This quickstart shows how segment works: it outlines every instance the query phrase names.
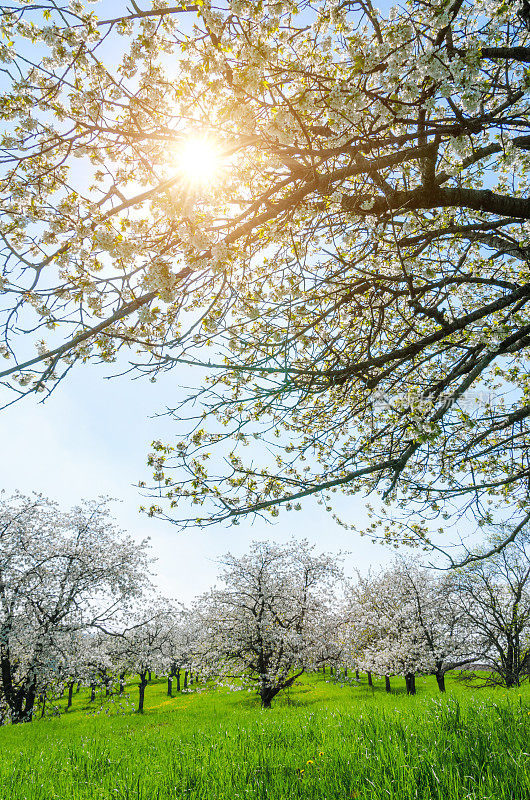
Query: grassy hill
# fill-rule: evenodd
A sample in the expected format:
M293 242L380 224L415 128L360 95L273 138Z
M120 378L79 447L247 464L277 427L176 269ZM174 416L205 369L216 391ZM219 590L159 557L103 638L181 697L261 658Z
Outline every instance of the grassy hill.
M21 726L0 728L0 800L218 800L382 800L389 797L401 800L530 800L530 687L510 691L470 689L450 678L446 696L439 695L433 678L419 678L417 697L406 697L400 679L394 679L395 691L387 696L380 681L371 689L363 680L360 685L339 685L321 675L306 676L268 711L262 711L253 693L201 685L173 698L166 697L166 681L154 681L146 690L146 713L141 717L132 711L137 694L133 683L124 698L99 698L90 705L86 691L75 696L74 706L67 714Z

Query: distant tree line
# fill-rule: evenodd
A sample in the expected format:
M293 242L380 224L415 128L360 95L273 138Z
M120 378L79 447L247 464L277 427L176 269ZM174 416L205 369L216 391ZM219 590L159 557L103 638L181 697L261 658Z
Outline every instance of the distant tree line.
M530 671L530 540L526 531L488 558L470 560L463 568L447 571L427 568L411 560L398 559L388 568L375 574L345 577L339 556L318 553L304 541L282 545L255 541L244 556L225 555L218 585L186 607L157 594L149 580L149 558L146 542L138 543L114 527L106 501L86 502L66 513L43 497L17 495L4 499L0 507L0 711L3 722L20 723L44 714L58 697L66 698L67 711L81 685L89 688L89 702L94 702L98 693L123 695L127 678L137 677L138 693L137 712L143 712L146 688L154 675L166 678L169 697L210 679L258 693L264 709L306 671L328 668L338 679L356 682L360 671L385 677L387 692L393 676L404 676L407 692L414 695L416 674L435 674L439 689L445 691L445 674L452 669L467 670L481 684L496 684L511 688L528 679ZM507 534L501 529L492 534L487 545L493 551Z

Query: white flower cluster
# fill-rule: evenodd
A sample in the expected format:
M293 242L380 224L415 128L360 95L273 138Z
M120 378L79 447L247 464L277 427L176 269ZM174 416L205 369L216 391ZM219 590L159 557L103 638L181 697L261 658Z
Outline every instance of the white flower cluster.
M175 282L175 275L164 261L156 261L149 269L144 278L146 288L157 291L161 299L165 302L171 302L174 296Z

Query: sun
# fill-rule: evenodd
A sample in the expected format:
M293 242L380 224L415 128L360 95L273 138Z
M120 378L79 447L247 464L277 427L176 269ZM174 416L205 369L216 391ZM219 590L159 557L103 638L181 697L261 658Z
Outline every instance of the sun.
M220 155L215 142L205 137L191 137L183 141L178 150L177 159L177 167L185 181L191 186L199 187L208 185L213 183L219 175L221 163Z

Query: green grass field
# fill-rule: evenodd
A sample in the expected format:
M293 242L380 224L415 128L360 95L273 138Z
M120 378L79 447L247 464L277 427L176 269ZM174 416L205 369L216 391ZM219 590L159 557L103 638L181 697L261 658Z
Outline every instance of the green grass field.
M466 688L461 682L449 679L447 695L439 695L433 678L418 678L418 696L408 698L402 691L403 680L394 679L395 692L387 696L379 680L372 691L364 676L360 686L339 686L320 675L306 677L268 711L262 711L253 694L199 685L195 691L168 699L165 681L155 681L146 689L146 713L140 717L130 709L136 698L135 684L129 685L130 696L122 701L100 699L89 705L86 691L76 695L73 709L62 716L0 730L0 798L8 800L162 800L191 798L205 800L287 800L303 798L314 800L382 800L386 798L438 800L530 799L530 687L510 691Z

